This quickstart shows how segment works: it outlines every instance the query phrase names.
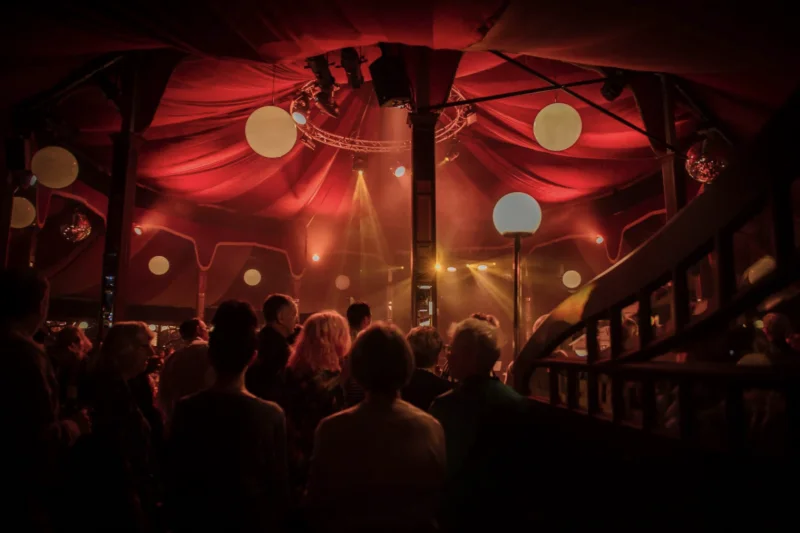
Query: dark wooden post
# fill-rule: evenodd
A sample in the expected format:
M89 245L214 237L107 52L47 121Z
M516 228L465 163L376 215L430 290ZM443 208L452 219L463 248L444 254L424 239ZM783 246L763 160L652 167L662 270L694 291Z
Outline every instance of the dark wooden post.
M0 155L0 172L2 172L2 179L0 183L0 267L8 266L8 260L14 192L17 186L17 173L25 169L25 140L21 137L10 137L5 140L4 150Z
M423 306L430 310L430 325L435 326L437 321L437 275L434 267L437 261L436 230L436 204L435 181L436 166L435 157L435 126L439 115L432 112L410 113L409 118L412 128L412 246L411 257L412 279L411 295L412 326L420 325L420 310Z
M196 308L196 316L202 320L205 320L206 298L208 270L201 268L198 273L198 288Z
M135 204L137 158L139 145L141 141L136 122L139 99L139 62L136 56L127 61L122 70L121 87L121 102L122 126L119 133L113 136L113 156L111 182L109 190L107 220L101 289L101 312L98 327L98 335L101 340L114 322L124 318L125 313L128 265L130 257L130 245Z
M684 171L681 160L676 157L675 152L671 149L667 148L662 164L662 172L666 213L668 220L686 205L686 192L684 180ZM661 75L661 84L662 105L664 114L665 140L669 146L676 147L678 141L675 124L675 107L674 88L671 78L665 75Z

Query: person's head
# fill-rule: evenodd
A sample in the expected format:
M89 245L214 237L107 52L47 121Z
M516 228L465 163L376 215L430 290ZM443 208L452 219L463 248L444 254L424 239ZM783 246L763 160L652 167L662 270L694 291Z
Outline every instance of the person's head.
M254 360L258 344L257 329L258 319L252 306L248 303L235 300L229 300L220 304L212 321L214 328L209 337L209 345L208 354L211 364L219 378L234 377L243 373Z
M470 318L486 322L495 328L499 328L500 326L499 320L493 315L480 312L477 312L470 315Z
M412 350L416 367L425 369L429 369L435 366L444 347L444 343L441 336L435 328L427 326L420 326L412 329L408 334L406 338Z
M341 363L351 344L348 325L344 318L338 313L334 311L325 311L311 315L305 322L287 366L298 374L313 374L323 371L337 372L341 370Z
M285 337L289 337L293 331L298 319L299 312L297 306L291 297L283 294L271 294L265 299L262 309L267 326L272 327Z
M792 325L790 320L786 315L779 313L769 313L762 318L763 330L768 339L771 343L782 344L786 343L786 339L790 337L792 333Z
M500 355L500 351L498 335L498 329L486 321L473 318L469 318L456 324L452 332L451 348L448 359L451 374L454 379L461 380L474 376L486 376L491 372Z
M353 302L348 308L346 313L348 322L350 329L354 334L359 332L368 327L371 322L371 310L368 304L363 302Z
M84 356L91 350L93 346L83 330L75 326L65 326L56 334L53 346L55 350L64 352L68 351L79 355Z
M198 338L205 341L209 340L209 334L207 326L204 321L198 318L193 318L182 323L179 328L180 337L185 341L190 342Z
M147 367L149 359L156 353L153 346L154 333L142 322L120 322L113 325L107 334L102 344L99 358L96 364L102 369L116 374L124 380L129 380L143 373Z
M414 369L414 362L411 348L400 330L395 326L378 322L370 326L362 332L355 341L350 355L352 372L354 378L364 389L368 393L376 395L394 395L408 383Z
M13 329L24 335L33 336L43 324L48 312L49 298L49 285L46 279L34 269L29 267L22 268L12 268L0 270L0 292L3 298L4 305L0 305L0 329Z

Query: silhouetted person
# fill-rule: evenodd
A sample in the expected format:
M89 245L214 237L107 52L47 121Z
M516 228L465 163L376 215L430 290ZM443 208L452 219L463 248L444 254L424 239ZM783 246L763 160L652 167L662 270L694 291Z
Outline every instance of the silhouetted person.
M0 308L0 359L2 366L0 373L0 426L3 432L4 452L2 514L3 521L16 531L38 531L47 529L51 513L51 492L54 488L57 459L82 432L88 432L88 421L84 415L77 414L75 420L60 420L59 395L54 371L41 346L33 341L32 336L40 329L47 315L49 299L49 286L46 279L30 268L0 270L0 293L2 297Z
M213 383L214 377L208 354L208 345L209 333L206 325L200 318L194 318L181 324L179 331L185 346L166 358L160 375L158 395L158 402L169 424L175 404L182 398L208 388Z
M257 318L250 304L238 301L227 301L220 305L213 320L214 328L209 339L209 357L217 377L209 389L183 399L176 406L169 442L170 467L168 501L175 532L225 531L236 532L265 531L282 531L288 496L285 416L278 404L255 397L245 388L245 371L256 358L257 336Z
M452 388L451 383L435 374L435 368L440 356L444 349L444 343L436 328L421 326L411 330L406 337L411 347L415 363L415 368L410 381L402 392L403 399L420 409L427 411L434 399Z
M291 353L291 345L290 340L296 336L297 322L299 314L297 306L291 297L283 294L272 294L265 299L262 310L266 323L259 333L258 355L256 360L246 373L246 381L247 389L252 393L261 398L272 401L279 401L283 382L283 372Z
M364 302L354 302L348 308L346 313L348 324L350 331L351 340L355 341L359 333L371 324L371 310L368 304ZM364 399L364 392L362 388L352 377L346 361L343 371L343 385L345 405L350 407L357 404Z
M365 399L358 405L324 419L317 428L308 493L309 510L318 531L330 533L344 532L419 533L435 530L434 518L444 480L445 460L444 434L440 425L433 417L400 399L399 392L408 381L413 370L413 357L409 346L399 329L391 325L373 324L358 336L351 352L353 376L365 390Z

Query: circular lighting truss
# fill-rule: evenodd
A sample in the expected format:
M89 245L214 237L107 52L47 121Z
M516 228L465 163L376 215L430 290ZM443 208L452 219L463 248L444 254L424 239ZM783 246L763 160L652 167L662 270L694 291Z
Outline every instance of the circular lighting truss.
M326 131L313 124L308 118L307 114L309 110L308 102L313 100L313 96L319 90L316 81L311 81L302 87L297 95L291 103L289 113L294 117L298 129L305 138L315 143L321 143L337 148L359 153L397 153L411 150L411 141L385 141L364 139L356 137L343 136ZM455 106L453 116L444 113L440 116L449 120L436 130L435 142L440 143L454 137L469 124L469 106ZM449 102L464 101L464 96L453 86L448 99ZM297 121L301 115L303 120Z

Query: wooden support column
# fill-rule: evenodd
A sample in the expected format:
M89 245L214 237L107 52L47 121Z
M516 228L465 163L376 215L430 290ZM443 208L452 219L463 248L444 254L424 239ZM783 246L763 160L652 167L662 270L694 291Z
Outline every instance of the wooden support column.
M437 261L436 232L436 204L435 181L436 166L435 157L435 126L439 115L432 112L410 113L409 118L412 128L412 244L411 257L412 279L412 327L426 322L435 327L437 320L437 275L434 267Z
M682 160L678 159L672 149L667 148L662 164L662 171L664 195L667 221L686 205L685 171ZM675 106L674 87L671 78L665 75L660 75L661 91L665 130L664 134L667 145L675 147L678 141L675 123Z
M198 288L196 308L196 316L202 320L205 320L206 298L208 271L201 268L198 273Z
M25 141L22 137L10 137L5 140L4 150L0 155L0 172L2 172L2 179L0 183L0 267L8 266L8 261L11 226L11 219L14 193L17 186L17 173L24 170L26 154Z
M103 339L106 331L117 321L124 319L125 315L128 264L130 257L130 245L135 204L138 145L141 141L136 122L139 99L139 68L138 61L130 60L123 67L121 81L121 102L122 126L120 132L113 136L113 156L111 182L109 190L107 220L101 289L101 311L98 330L99 340Z

